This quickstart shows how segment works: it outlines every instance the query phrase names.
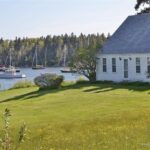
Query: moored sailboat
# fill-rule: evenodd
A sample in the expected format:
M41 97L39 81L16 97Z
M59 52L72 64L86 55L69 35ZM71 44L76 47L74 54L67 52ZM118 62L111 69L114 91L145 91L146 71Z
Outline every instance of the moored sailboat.
M66 67L66 53L67 49L65 45L64 47L64 51L63 58L63 66L64 68L60 70L62 74L63 73L76 73L77 71L70 68L71 67Z
M0 79L8 79L21 78L26 78L26 75L24 74L20 74L16 73L16 70L15 70L11 68L11 69L4 70L6 71L0 74Z
M10 48L9 57L9 67L4 69L6 70L2 73L0 73L0 79L9 79L20 78L24 78L27 76L25 74L15 73L17 72L15 67L12 66L12 61L11 50Z
M41 69L45 69L46 68L42 65L38 64L38 49L36 45L35 49L35 53L34 53L32 65L32 69L37 70ZM34 59L35 61L35 66L34 63Z

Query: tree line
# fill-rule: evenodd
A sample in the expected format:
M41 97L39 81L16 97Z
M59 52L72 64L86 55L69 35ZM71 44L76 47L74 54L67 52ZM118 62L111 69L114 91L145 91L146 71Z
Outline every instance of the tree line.
M0 65L8 65L8 61L9 51L11 47L12 61L13 65L20 67L30 67L32 66L33 58L35 51L36 47L38 47L38 59L39 63L44 64L47 66L63 66L64 58L65 56L66 64L69 64L71 58L74 54L77 49L85 48L83 49L85 49L92 45L96 45L100 47L101 47L102 43L107 39L106 35L102 33L103 34L96 33L98 34L93 34L85 35L81 33L78 37L73 33L69 35L68 34L57 36L53 36L49 35L45 37L33 38L22 38L16 37L16 39L14 40L4 40L2 37L0 40Z

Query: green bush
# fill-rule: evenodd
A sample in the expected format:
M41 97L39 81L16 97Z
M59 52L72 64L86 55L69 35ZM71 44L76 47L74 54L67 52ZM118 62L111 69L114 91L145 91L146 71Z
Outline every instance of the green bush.
M59 87L60 87L61 83L63 82L64 78L63 76L54 74L50 74L46 73L47 74L42 74L34 79L35 86L36 85L41 89L39 90L44 89L55 89Z
M25 80L23 81L19 81L13 85L14 86L10 89L17 89L22 88L26 88L34 86L34 83L33 85L32 81Z

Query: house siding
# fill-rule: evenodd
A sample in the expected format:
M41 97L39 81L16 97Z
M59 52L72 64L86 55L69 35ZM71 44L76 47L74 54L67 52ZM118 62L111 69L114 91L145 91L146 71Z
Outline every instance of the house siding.
M135 81L150 82L150 79L148 79L146 74L147 70L147 58L150 57L150 53L147 53L143 54L100 54L97 56L97 60L96 75L97 81L105 81L103 80L110 81L118 82L127 81ZM124 76L124 59L128 59L128 78L125 79ZM141 73L136 73L136 58L140 58ZM107 59L107 72L103 72L103 68L102 59L105 58ZM116 58L116 72L112 72L112 58ZM121 57L121 61L120 59Z

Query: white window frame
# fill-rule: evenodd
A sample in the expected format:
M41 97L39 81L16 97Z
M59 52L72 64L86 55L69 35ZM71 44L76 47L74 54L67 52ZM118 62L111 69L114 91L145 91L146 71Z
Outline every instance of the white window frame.
M107 71L107 58L103 58L102 61L103 68L102 69L104 70L102 70L105 74Z
M136 57L136 73L139 74L141 73L141 61L140 57Z
M116 59L117 58L112 58L112 72L115 73L117 72Z

